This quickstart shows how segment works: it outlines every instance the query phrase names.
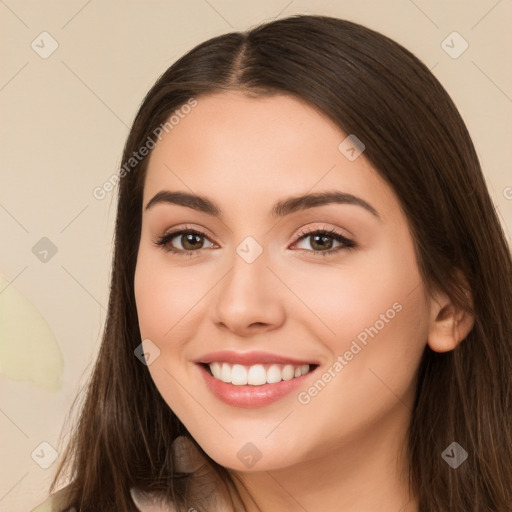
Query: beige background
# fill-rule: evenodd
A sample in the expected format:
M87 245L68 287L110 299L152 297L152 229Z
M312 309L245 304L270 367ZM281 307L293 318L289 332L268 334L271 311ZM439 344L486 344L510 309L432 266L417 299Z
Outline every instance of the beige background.
M239 2L232 0L152 1L89 0L45 1L0 0L0 30L3 38L0 73L1 155L0 221L2 237L0 268L0 432L0 511L25 512L44 500L57 463L52 461L52 447L60 453L67 429L63 422L80 385L85 383L98 348L108 302L108 282L116 201L113 192L101 201L92 197L93 187L100 186L118 169L124 139L141 100L156 78L179 56L203 40L225 32L244 29L262 21L297 13L318 13L346 18L374 28L406 46L429 66L454 99L472 134L494 201L507 232L512 231L511 115L512 111L512 73L510 69L512 0L278 1ZM455 30L470 46L457 58L450 57L440 44ZM51 49L51 39L39 35L45 30L59 43L56 51L44 60L31 46L32 41L40 53ZM43 236L51 240L58 252L45 254ZM454 51L462 49L463 40L448 40Z

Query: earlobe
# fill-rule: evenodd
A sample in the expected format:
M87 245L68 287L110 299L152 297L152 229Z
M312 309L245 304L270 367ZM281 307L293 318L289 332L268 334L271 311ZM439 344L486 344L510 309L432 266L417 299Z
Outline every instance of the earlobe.
M431 309L432 315L430 328L428 336L428 345L433 351L443 353L455 349L461 341L465 339L474 325L474 317L469 312L456 308L448 296L443 294L440 300L433 300Z

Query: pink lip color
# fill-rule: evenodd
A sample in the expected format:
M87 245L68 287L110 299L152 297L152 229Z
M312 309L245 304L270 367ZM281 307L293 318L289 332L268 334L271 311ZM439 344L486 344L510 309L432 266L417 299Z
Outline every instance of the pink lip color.
M300 360L260 351L242 352L223 350L206 354L196 361L197 363L226 362L232 364L239 364L248 366L256 364L290 364L296 366L307 364L318 364L317 361Z
M308 377L312 371L305 375L290 380L272 384L265 384L257 386L251 385L242 385L238 386L215 379L203 365L199 364L197 365L210 391L218 398L229 405L236 407L249 408L254 408L263 407L272 403L289 394L304 384L304 379Z

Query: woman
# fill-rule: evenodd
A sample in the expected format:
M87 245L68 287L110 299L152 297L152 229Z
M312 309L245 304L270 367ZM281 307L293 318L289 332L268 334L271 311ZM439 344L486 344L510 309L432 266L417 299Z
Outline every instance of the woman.
M386 37L354 23L322 16L296 16L261 25L245 33L227 34L202 43L171 66L148 93L133 123L118 176L119 194L110 303L103 341L81 416L51 490L69 466L72 482L55 496L54 509L88 511L184 510L503 511L512 510L512 381L511 256L465 125L446 92L426 67L408 51Z

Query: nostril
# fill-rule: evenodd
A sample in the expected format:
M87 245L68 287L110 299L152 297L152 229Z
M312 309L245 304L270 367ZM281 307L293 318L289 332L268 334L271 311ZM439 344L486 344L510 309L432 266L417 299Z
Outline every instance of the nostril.
M265 326L266 324L262 322L255 322L249 325L252 327L253 326Z

